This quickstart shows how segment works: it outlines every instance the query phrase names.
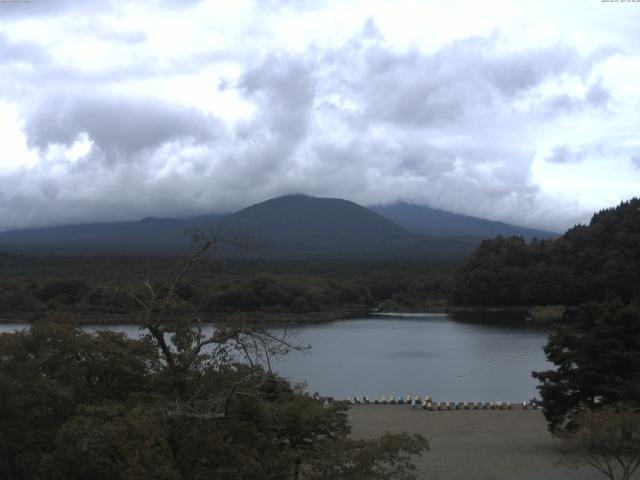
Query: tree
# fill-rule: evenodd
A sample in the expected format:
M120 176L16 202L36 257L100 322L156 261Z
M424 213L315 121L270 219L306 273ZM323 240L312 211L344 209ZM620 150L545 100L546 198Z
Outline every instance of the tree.
M387 433L379 439L351 441L342 439L337 442L325 442L320 445L310 462L304 478L311 480L328 480L339 479L362 480L386 480L392 478L399 480L410 480L415 478L416 467L410 460L412 455L421 455L423 451L430 449L427 442L422 436L405 434L393 435Z
M629 480L640 465L640 415L639 411L611 408L607 408L596 412L587 412L581 416L579 429L567 439L572 453L577 454L580 461L595 468L611 480Z
M541 383L538 388L542 397L544 413L552 432L573 431L578 427L581 416L585 411L596 410L604 406L624 404L630 407L640 407L640 306L632 304L625 306L618 302L606 304L587 304L582 307L574 324L557 327L550 336L545 349L547 359L557 366L556 370L532 373Z
M20 479L25 478L40 478L42 461L57 448L56 434L76 413L80 406L107 402L124 403L132 393L147 394L153 391L154 375L160 371L157 351L148 344L128 339L122 334L111 332L100 332L92 336L66 323L36 323L27 331L0 335L0 478Z
M553 304L576 305L589 301L603 301L610 297L620 298L624 303L630 303L638 293L640 286L640 198L634 198L615 207L594 214L588 226L580 225L573 227L560 237L550 241L525 243L521 238L498 238L483 241L458 270L455 277L451 297L454 303L494 305L504 304L521 305L546 305Z
M208 237L186 261L169 284L163 286L147 278L139 288L119 287L114 290L129 297L139 308L140 324L145 334L141 340L131 340L114 333L88 334L68 322L36 324L28 331L0 335L0 477L14 479L159 479L176 480L220 478L227 480L309 478L362 479L367 478L414 479L411 455L419 455L428 448L422 436L392 435L364 442L350 440L344 403L326 403L303 392L272 372L270 358L299 346L289 343L285 335L276 338L269 330L241 318L217 325L207 333L190 305L183 302L176 293L191 267L224 239Z

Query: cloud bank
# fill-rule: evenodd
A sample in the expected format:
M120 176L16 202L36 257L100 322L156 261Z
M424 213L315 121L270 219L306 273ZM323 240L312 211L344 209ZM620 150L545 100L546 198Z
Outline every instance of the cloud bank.
M274 196L295 192L346 198L365 204L404 201L514 223L561 230L588 218L590 212L639 193L637 114L640 103L640 37L629 17L640 20L640 9L628 4L626 11L600 2L581 9L573 1L559 6L542 2L533 11L508 9L508 3L496 2L489 20L484 10L476 23L462 24L455 10L417 10L417 3L406 1L389 13L385 3L243 2L226 10L214 3L164 1L145 4L97 2L32 2L23 9L1 5L0 66L0 125L7 140L0 154L0 229L90 221L104 221L231 211ZM456 2L457 9L474 8L475 2Z

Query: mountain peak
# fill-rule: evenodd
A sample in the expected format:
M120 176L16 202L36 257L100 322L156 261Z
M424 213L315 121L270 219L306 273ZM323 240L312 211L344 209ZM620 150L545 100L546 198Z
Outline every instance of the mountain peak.
M179 219L148 217L132 222L100 223L6 232L0 235L0 247L13 251L26 251L78 253L113 252L148 253L160 252L169 253L187 252L190 247L189 238L185 232L197 225L215 225L227 231L241 232L267 246L261 254L302 258L306 256L324 257L407 256L439 258L457 256L470 252L479 238L489 238L500 234L505 236L518 235L546 238L548 233L465 216L405 203L368 208L345 199L316 197L300 193L273 198L248 207L230 215L210 215ZM461 242L448 238L436 238L432 235L443 237L475 237Z

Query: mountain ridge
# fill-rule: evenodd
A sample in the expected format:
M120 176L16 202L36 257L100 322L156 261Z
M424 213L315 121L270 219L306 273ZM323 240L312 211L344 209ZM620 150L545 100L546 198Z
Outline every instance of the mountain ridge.
M515 225L470 216L403 202L397 202L392 204L378 205L369 205L368 208L410 231L444 237L459 237L463 236L487 238L491 238L499 235L504 236L522 236L526 239L538 238L543 239L555 237L559 234L554 232Z
M147 217L131 222L90 223L8 231L0 234L0 248L12 251L38 251L42 252L73 251L84 253L184 253L190 249L188 231L198 226L207 225L229 232L247 232L266 246L258 254L282 257L351 257L379 255L384 257L409 256L448 258L469 254L482 237L470 235L463 228L446 238L429 234L427 229L413 231L372 209L344 199L315 197L301 194L294 194L274 198L254 204L231 214L214 214L183 218L167 218Z

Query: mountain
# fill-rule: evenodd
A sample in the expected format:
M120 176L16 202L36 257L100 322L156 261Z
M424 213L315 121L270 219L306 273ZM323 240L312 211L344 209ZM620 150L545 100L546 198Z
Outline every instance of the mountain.
M380 215L412 232L442 237L475 237L484 239L499 236L521 236L527 239L537 238L542 239L551 238L559 235L552 232L507 224L502 222L492 221L421 206L404 203L397 203L388 205L380 205L367 207L372 211Z
M261 247L254 255L285 257L420 257L443 258L460 257L471 252L481 238L491 238L497 235L549 238L553 233L505 224L404 203L366 208L350 201L334 198L320 198L303 195L287 195L262 202L228 215L210 215L180 219L151 217L131 222L95 223L10 231L0 234L0 249L12 251L51 253L100 253L171 254L188 252L191 247L188 231L197 226L213 226L236 236L254 238ZM238 253L230 250L225 254L234 255Z
M188 231L197 225L215 224L219 222L223 215L212 215L182 219L148 217L138 221L69 225L9 231L0 234L0 248L13 251L52 253L103 253L110 252L145 253L173 253L188 249L190 244Z
M266 201L246 208L221 220L219 225L226 232L246 232L263 242L263 253L280 257L369 257L373 255L385 257L459 257L471 252L473 245L460 241L448 241L411 232L362 206L350 201L334 198L320 198L304 195L288 195Z
M234 236L254 238L261 248L250 255L297 258L318 257L386 257L458 258L471 252L475 246L473 242L445 239L414 233L355 203L341 199L312 197L304 195L289 195L265 201L226 216L216 215L184 219L165 219L149 218L134 222L102 223L32 229L6 232L0 235L0 248L12 251L52 253L183 253L189 250L189 239L185 232L197 225L212 225ZM238 252L225 251L229 256Z
M349 201L333 198L319 198L303 195L289 195L265 201L244 209L223 219L220 224L225 231L233 231L246 232L265 243L266 248L282 253L298 252L312 254L330 251L335 253L362 250L367 251L390 247L417 239L416 235L361 206Z

